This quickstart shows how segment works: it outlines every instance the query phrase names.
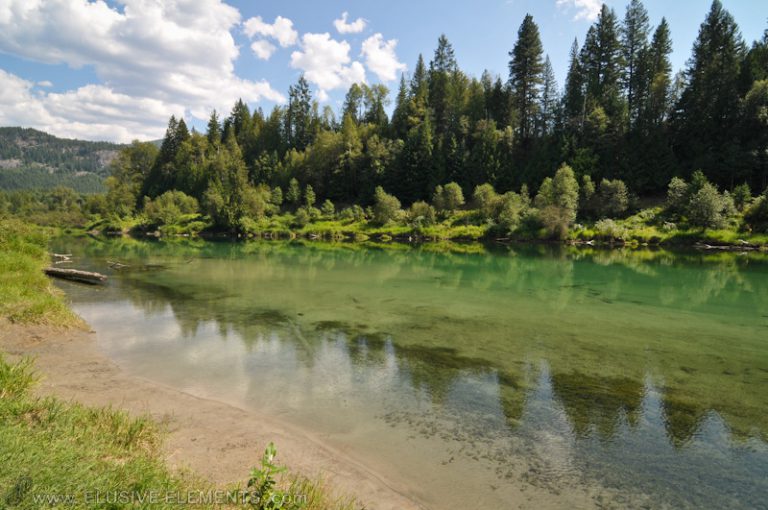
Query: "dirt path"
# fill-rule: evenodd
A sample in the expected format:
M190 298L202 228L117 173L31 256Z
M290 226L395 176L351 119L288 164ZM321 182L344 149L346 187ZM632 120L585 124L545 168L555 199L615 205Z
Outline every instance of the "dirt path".
M24 327L0 322L0 349L12 358L24 355L35 357L37 370L43 378L39 386L39 393L99 406L111 405L134 414L148 414L167 425L169 434L165 442L166 457L172 469L188 469L217 484L243 481L259 459L265 445L272 441L278 446L279 460L296 472L311 477L322 475L338 492L356 497L371 510L406 510L424 508L407 496L408 488L394 488L390 482L350 458L302 432L263 416L212 400L204 399L125 373L98 350L94 334L76 330L63 331L44 327Z

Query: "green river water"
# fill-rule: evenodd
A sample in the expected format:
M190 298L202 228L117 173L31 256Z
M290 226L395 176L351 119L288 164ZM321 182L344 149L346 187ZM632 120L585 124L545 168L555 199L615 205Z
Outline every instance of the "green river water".
M757 254L581 250L555 247L467 248L470 253L447 253L430 246L390 248L322 244L173 242L60 238L54 242L54 252L72 253L77 265L111 275L105 288L61 283L75 310L96 330L99 347L127 371L200 396L219 399L268 415L306 430L382 474L397 488L429 508L767 508L768 502L768 256ZM108 260L129 265L119 272L108 268Z

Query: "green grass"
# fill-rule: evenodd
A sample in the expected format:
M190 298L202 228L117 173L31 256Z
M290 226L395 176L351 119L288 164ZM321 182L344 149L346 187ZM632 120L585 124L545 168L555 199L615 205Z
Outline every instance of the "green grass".
M108 408L93 408L52 398L34 397L32 390L37 379L29 358L11 364L0 353L0 508L34 509L55 508L101 509L106 508L150 508L154 509L244 507L239 504L241 489L233 486L218 490L212 485L190 474L171 473L159 454L163 433L149 417L131 417L125 412ZM336 496L323 480L287 475L278 480L278 487L300 504L285 509L320 510L358 510L361 506L352 498ZM217 504L209 504L203 497L216 498Z
M71 312L42 271L50 263L47 249L48 237L46 231L39 227L34 227L16 220L0 220L0 317L15 323L29 323L59 326L76 326L80 320Z
M95 500L97 492L106 495L120 490L147 494L151 491L168 494L205 487L171 475L157 454L161 436L156 425L146 417L132 418L123 412L107 408L90 408L74 403L66 403L54 398L37 398L30 393L35 380L30 360L26 359L14 364L8 362L0 354L0 507L37 509L46 507L103 508L109 506ZM182 508L182 505L164 504L153 508ZM56 506L52 498L62 498Z

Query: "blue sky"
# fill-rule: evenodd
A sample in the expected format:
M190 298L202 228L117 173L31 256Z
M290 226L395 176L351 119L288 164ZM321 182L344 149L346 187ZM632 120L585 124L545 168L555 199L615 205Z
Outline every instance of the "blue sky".
M209 0L0 0L0 125L21 125L44 129L60 136L123 141L161 137L169 114L183 115L192 125L201 126L212 107L227 112L236 98L242 97L251 105L268 109L285 99L288 87L304 72L318 98L337 109L349 84L355 81L384 82L395 92L399 73L412 70L419 52L429 60L441 32L453 43L461 69L478 77L485 68L506 78L507 53L515 43L517 29L526 13L531 13L540 27L543 43L562 86L572 39L582 39L600 7L600 0L484 0L441 2L435 0L407 1L341 0L305 1ZM674 44L673 64L677 70L685 65L700 24L710 6L711 0L645 0L654 26L665 15L671 26ZM743 37L750 45L768 26L768 3L764 0L722 0L741 27ZM610 0L606 3L623 18L627 0Z

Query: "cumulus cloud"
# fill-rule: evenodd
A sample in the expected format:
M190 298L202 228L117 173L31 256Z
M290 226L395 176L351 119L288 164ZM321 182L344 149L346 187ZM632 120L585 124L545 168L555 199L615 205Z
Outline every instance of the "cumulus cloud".
M104 85L89 85L62 93L37 93L32 90L35 84L0 69L0 125L15 125L40 128L59 136L69 138L102 139L125 142L135 139L156 139L162 137L167 119L172 114L181 115L184 110L183 105L167 103L159 100L133 97L117 93Z
M44 87L48 88L53 86L53 84L51 81L47 80L43 80L43 81L36 82L39 87Z
M570 9L575 9L574 21L583 20L593 21L597 18L603 4L603 0L557 0L557 6L561 8Z
M356 61L352 62L349 55L350 49L349 43L332 39L328 33L307 33L302 36L300 51L294 51L291 56L291 66L304 72L305 77L308 81L317 85L321 91L326 92L334 89L348 87L354 83L365 82L365 70L362 64Z
M276 19L272 24L265 23L260 16L249 19L243 23L245 33L250 39L256 36L269 37L277 40L280 45L285 48L295 45L298 41L298 33L293 27L293 22L289 19L279 16Z
M363 18L358 18L354 21L350 23L348 21L349 12L343 12L340 19L334 20L334 25L338 32L342 34L361 33L365 28L367 23Z
M385 41L381 33L377 33L364 41L362 45L362 51L361 55L365 57L365 63L367 67L383 81L391 81L396 79L398 73L405 70L407 66L398 60L396 53L397 40L393 39Z
M254 54L260 59L265 60L269 60L272 55L276 50L277 48L267 40L257 40L251 44L251 48Z
M101 1L92 2L61 0L32 1L26 0L5 0L0 8L0 51L44 63L69 65L74 68L91 66L103 83L60 94L44 93L31 107L48 112L40 117L48 121L31 124L34 120L28 117L26 123L62 134L63 120L72 119L69 137L87 132L85 113L94 114L89 119L103 126L92 129L97 138L123 140L157 133L153 126L166 123L168 112L183 113L185 105L191 115L205 120L213 108L226 111L239 97L250 103L265 99L280 102L285 99L265 81L245 80L235 75L234 62L240 53L229 30L240 24L240 11L220 0L176 0L172 2L153 0L120 0L121 10ZM3 79L6 85L13 83L13 93L29 103L30 84L4 72ZM22 115L16 107L11 111L2 111L4 118ZM118 121L135 130L131 135L123 134ZM280 22L282 41L288 41L282 31L287 24ZM10 91L4 90L2 95L4 104ZM99 110L105 116L94 115ZM137 119L125 118L134 114Z

